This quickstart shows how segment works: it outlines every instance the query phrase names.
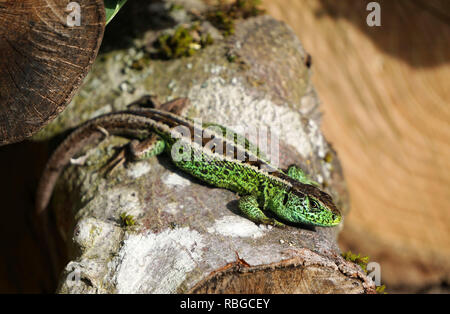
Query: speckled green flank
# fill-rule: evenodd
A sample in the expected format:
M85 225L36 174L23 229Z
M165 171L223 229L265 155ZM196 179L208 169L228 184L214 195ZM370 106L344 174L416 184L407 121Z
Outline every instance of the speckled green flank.
M235 149L235 157L240 149L245 151L246 160L241 160L220 154L203 144L194 143L191 138L178 134L177 138L173 137L173 125L169 136L168 132L157 131L160 139L150 151L142 155L142 158L150 156L162 152L162 147L178 168L211 185L233 191L240 195L239 208L244 216L257 223L270 224L277 226L284 226L281 221L321 226L334 226L339 224L342 216L329 195L319 189L317 183L309 179L305 173L298 167L292 166L285 172L270 165L266 158L262 157L257 147L246 140L241 142L242 136L235 136L234 139L228 140L223 136L228 129L219 125L209 123L202 126L219 126L219 132L215 136L224 147ZM194 127L188 119L179 118L182 124L194 131ZM166 121L171 115L165 116L159 112L155 118L160 120L162 115ZM270 213L274 218L266 216L265 212ZM263 169L270 169L275 170L270 172ZM151 113L146 115L151 117Z

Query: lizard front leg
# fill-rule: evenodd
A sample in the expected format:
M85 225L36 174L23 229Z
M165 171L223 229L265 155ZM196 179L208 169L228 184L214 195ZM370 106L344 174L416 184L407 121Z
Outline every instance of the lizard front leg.
M238 204L240 211L249 219L256 223L261 224L269 224L278 227L285 227L285 225L273 218L267 217L260 208L256 197L252 195L247 195L241 197Z

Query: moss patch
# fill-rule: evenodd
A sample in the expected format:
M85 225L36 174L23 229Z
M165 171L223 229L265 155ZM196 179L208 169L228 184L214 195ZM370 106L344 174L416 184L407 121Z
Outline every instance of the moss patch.
M379 294L387 294L387 292L385 292L385 288L386 288L384 284L376 287L376 292Z
M359 254L352 253L351 251L347 251L347 252L342 253L342 256L345 260L350 261L359 265L366 274L367 272L367 265L369 261L369 257L367 256L362 256L358 253Z
M245 19L263 14L264 10L257 7L261 4L261 0L236 0L230 4L226 3L222 0L219 0L218 3L213 10L207 13L206 17L215 27L221 31L224 36L228 36L234 34L235 30L235 20L240 19Z
M124 227L134 226L136 222L133 216L126 213L121 213L120 216L121 225Z
M213 39L209 33L204 33L198 23L196 23L189 28L182 26L177 27L173 35L165 34L159 36L155 42L155 47L157 50L156 57L164 59L173 59L192 56L195 52L213 43Z
M357 254L350 252L352 251L348 251L341 254L341 255L345 260L350 261L359 265L366 274L367 274L367 265L369 262L369 256L361 256L361 254ZM385 289L385 285L381 285L376 287L376 292L380 294L386 294Z
M157 52L150 55L154 59L161 59L168 60L191 56L201 49L209 45L213 44L213 39L211 35L203 30L200 23L205 19L215 26L225 37L234 34L235 30L235 21L239 19L245 19L262 14L265 11L258 7L262 1L258 0L237 0L231 3L226 3L222 0L219 0L212 10L206 12L204 16L195 16L193 25L189 27L184 25L178 26L173 34L162 34L156 39L153 45ZM172 11L184 9L182 6L173 6L168 10Z

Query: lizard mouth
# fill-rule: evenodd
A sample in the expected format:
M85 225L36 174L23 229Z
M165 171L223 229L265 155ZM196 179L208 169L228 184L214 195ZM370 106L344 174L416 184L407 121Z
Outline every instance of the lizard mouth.
M339 215L333 215L333 225L337 225L340 224L340 223L342 219L343 218Z

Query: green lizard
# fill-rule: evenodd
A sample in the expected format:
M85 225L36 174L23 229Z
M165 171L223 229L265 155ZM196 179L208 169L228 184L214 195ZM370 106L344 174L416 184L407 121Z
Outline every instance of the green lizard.
M231 190L240 195L238 206L243 215L256 223L269 224L281 227L285 225L280 221L320 226L335 226L341 222L341 214L328 194L320 190L305 174L299 167L292 166L286 171L275 168L259 151L257 147L240 135L236 135L229 139L225 135L227 128L214 123L204 124L200 127L188 119L167 111L149 108L131 108L127 111L107 114L88 121L71 133L54 152L45 169L38 188L36 206L37 212L41 213L47 206L59 174L78 150L92 140L102 138L102 133L126 135L141 139L141 141L134 140L130 142L129 151L134 159L143 159L163 153L167 154L178 168L214 186ZM277 218L267 217L267 212L271 214ZM174 103L182 101L187 99L178 99Z

